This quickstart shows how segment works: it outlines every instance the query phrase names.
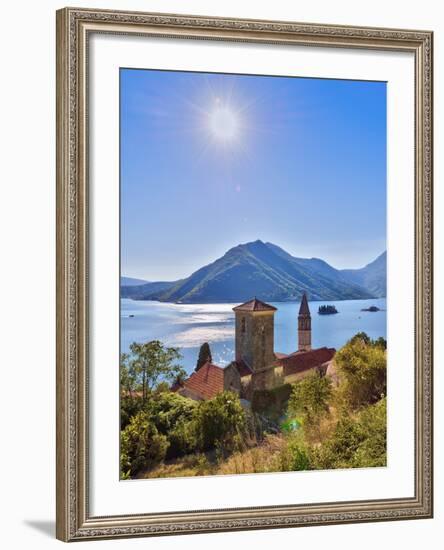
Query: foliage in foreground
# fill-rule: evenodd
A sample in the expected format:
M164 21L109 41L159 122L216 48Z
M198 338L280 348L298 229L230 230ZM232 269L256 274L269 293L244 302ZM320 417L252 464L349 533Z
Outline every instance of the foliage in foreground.
M337 352L335 360L340 382L338 387L333 386L330 378L314 372L294 384L254 393L251 412L243 408L236 393L224 392L210 400L197 402L169 391L169 387L159 379L146 385L144 399L128 392L121 400L121 474L123 478L139 476L157 477L309 470L382 466L386 465L386 344L384 339L373 341L364 333L359 333ZM266 433L270 426L275 426L279 413L289 419L297 418L299 428L288 433Z
M145 477L165 477L255 473L318 470L326 470L340 468L382 467L386 465L386 400L384 399L375 404L365 408L355 417L344 417L339 420L329 436L321 443L310 443L303 430L290 434L267 435L255 446L237 450L224 457L200 452L186 455L168 463L160 463L157 467L146 472Z
M205 401L199 402L193 421L196 435L197 448L200 450L207 450L214 447L225 453L231 451L241 444L246 433L247 424L245 412L240 403L239 396L235 393L226 391L217 395L212 399Z
M149 399L144 403L140 398L134 398L139 404L139 411L131 419L121 433L121 477L135 476L140 470L154 467L165 459L184 456L191 453L216 449L221 456L225 456L241 446L247 438L249 427L246 414L237 395L231 392L222 392L211 400L196 402L172 392L152 392Z
M377 403L364 408L356 417L344 416L340 418L332 434L321 446L310 449L309 456L311 469L327 469L386 466L386 399L384 398Z
M320 375L317 371L313 371L293 386L292 392L288 404L288 412L289 416L299 416L305 426L312 426L318 423L322 416L329 413L329 404L332 394L332 383L329 377Z
M166 436L159 433L155 425L150 418L146 411L139 411L131 420L127 427L121 433L121 470L124 477L128 477L136 474L139 470L153 466L159 463L165 458L167 449L169 444Z
M294 385L288 406L288 416L298 416L302 421L302 428L288 437L286 446L281 455L281 469L285 470L346 468L386 466L386 341L381 338L373 342L365 333L359 333L335 354L335 362L340 381L338 388L333 388L331 380L316 373L312 373Z
M381 339L373 341L364 333L359 333L337 352L334 359L341 381L340 394L347 409L358 409L363 406L373 404L386 396L386 351L384 346L385 340Z
M213 469L212 473L231 474L289 471L324 470L339 468L347 468L382 467L386 465L386 399L382 399L378 403L365 408L355 417L344 417L339 419L329 435L320 443L311 443L303 429L288 435L281 434L265 436L264 440L256 447L240 452L235 452L226 460Z

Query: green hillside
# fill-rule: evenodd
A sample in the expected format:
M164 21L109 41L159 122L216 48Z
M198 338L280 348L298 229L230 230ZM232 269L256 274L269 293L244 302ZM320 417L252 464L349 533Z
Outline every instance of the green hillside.
M201 268L186 278L175 282L157 282L135 287L122 287L121 296L137 299L185 303L209 303L246 301L255 295L266 301L291 301L300 299L303 292L307 292L311 300L331 300L366 299L381 295L381 286L377 286L376 268L374 269L375 277L357 277L353 274L335 269L324 261L316 258L306 259L294 257L276 245L258 240L231 248L223 256L212 263ZM379 279L384 276L382 272L384 267L379 265ZM367 286L367 281L371 281L372 287ZM364 270L353 270L359 272Z

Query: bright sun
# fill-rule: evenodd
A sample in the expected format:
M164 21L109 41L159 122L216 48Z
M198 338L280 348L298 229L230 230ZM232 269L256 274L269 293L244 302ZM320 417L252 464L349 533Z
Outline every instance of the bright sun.
M239 130L239 123L236 115L232 110L227 107L217 106L210 114L210 130L214 137L221 141L229 142L235 139Z

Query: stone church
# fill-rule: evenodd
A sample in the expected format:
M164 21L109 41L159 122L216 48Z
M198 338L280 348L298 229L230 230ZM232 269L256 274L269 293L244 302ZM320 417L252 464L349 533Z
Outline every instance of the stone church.
M254 390L271 389L282 384L295 382L315 370L325 375L331 366L336 349L324 347L312 350L311 341L311 316L305 292L302 297L297 320L297 350L290 354L279 353L274 350L274 316L277 308L256 298L233 308L235 315L235 360L224 368L208 362L195 372L179 386L174 387L173 391L197 400L208 399L225 390L235 391L243 398L250 399Z

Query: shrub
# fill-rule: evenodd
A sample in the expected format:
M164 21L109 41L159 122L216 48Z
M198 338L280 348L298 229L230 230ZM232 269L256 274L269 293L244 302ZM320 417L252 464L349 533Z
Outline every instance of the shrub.
M385 338L381 337L379 337L379 338L373 341L373 345L377 347L379 347L385 350L387 349L387 342Z
M303 439L300 435L293 435L288 438L286 447L281 451L279 459L279 469L282 471L302 471L310 469L309 451Z
M311 465L313 469L323 469L348 468L352 466L353 458L359 446L363 441L363 435L359 425L350 416L343 416L337 424L332 436L325 441L322 445L311 449Z
M340 419L331 437L326 440L322 446L312 448L310 459L313 468L320 469L386 466L386 398L377 403L364 408L356 418L344 415Z
M386 466L387 435L386 424L387 420L386 413L386 399L384 398L377 403L364 409L359 416L359 421L364 439L358 448L353 458L353 467L367 467Z
M217 395L210 400L199 402L194 418L194 429L198 448L202 450L207 450L216 446L222 453L231 451L241 444L246 434L246 415L240 403L239 397L234 392L224 392Z
M142 409L143 403L142 399L136 396L134 397L123 395L125 396L121 396L120 407L120 420L121 430L125 429L130 422L131 418L137 414Z
M376 343L367 343L364 338L357 335L337 352L334 360L338 370L338 374L341 380L340 391L348 407L354 409L370 404L375 403L386 395L386 353L384 348L378 340Z
M145 406L145 409L156 426L160 433L167 434L176 427L177 424L186 421L191 420L196 407L196 402L173 392L166 392L157 394L151 394Z
M169 442L167 457L175 457L194 451L196 447L196 440L193 428L191 423L197 406L196 402L192 400L175 393L167 392L151 394L145 406L146 411L159 432L167 437Z
M160 434L146 411L141 411L133 417L128 425L121 433L121 473L123 479L135 475L143 468L149 468L159 463L165 458L167 449L169 444L165 435Z
M319 423L320 418L329 411L329 403L332 393L332 383L330 377L322 376L317 372L312 372L301 380L294 384L288 404L288 416L298 416L302 418L304 426L308 427Z
M348 343L354 344L359 342L365 345L370 345L371 343L371 338L364 332L358 332L350 339Z
M176 457L195 452L197 447L196 432L193 421L182 420L184 421L177 422L174 428L167 435L169 443L169 447L167 453L168 458Z

